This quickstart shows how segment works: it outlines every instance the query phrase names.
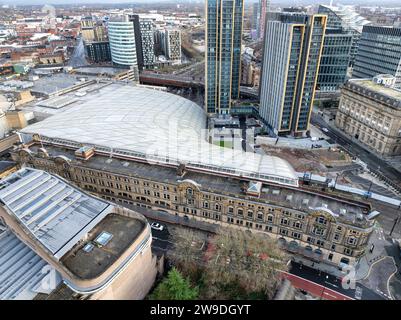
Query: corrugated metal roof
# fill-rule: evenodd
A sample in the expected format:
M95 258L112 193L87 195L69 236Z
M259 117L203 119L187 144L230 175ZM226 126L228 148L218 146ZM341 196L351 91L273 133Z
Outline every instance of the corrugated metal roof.
M75 245L83 236L109 213L111 206L107 203L83 193L76 188L53 175L43 171L29 168L24 168L12 174L0 183L0 199L16 217L32 234L40 242L58 259L59 259Z
M5 230L0 235L0 300L28 300L32 299L40 292L46 290L44 283L45 283L50 271L50 266L30 248L21 241L9 230ZM56 282L53 284L55 288L61 280L56 275Z

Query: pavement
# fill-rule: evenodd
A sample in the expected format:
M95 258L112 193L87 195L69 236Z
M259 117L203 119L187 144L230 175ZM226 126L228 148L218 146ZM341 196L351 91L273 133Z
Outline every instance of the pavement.
M328 149L329 147L334 146L325 140L312 141L311 138L300 138L296 139L289 137L282 137L276 138L270 137L258 136L256 139L256 144L262 144L271 145L277 147L289 148L298 149L312 149L312 146L320 146L320 148Z
M401 299L401 288L397 288L395 283L392 291L391 286L392 282L398 280L393 278L400 268L401 263L400 258L400 250L397 244L389 237L385 233L382 227L377 222L368 243L367 249L374 245L373 251L367 250L366 254L361 258L355 270L355 277L357 282L360 283L374 291L385 299Z
M308 266L292 261L289 273L312 282L304 287L304 290L309 292L315 295L320 293L320 296L325 299L336 300L344 300L343 295L351 299L358 299L357 292L357 287L359 292L361 290L361 300L383 300L384 298L373 290L360 283L356 283L354 288L351 287L347 289L342 285L342 277L337 277L322 271L317 270ZM326 294L325 296L324 291L330 293L331 297ZM326 288L325 291L322 287Z

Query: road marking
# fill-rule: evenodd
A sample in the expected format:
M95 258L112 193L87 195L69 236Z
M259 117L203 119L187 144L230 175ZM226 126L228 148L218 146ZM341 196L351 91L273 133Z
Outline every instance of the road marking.
M389 257L393 260L393 263L395 267L395 272L391 274L389 278L387 280L387 289L390 296L390 299L395 300L395 299L392 295L390 289L390 279L397 273L398 269L395 261L393 257Z
M365 277L359 280L360 282L360 280L364 280L368 278L370 274L372 267L377 263L381 261L387 257L389 256L386 256L376 261L370 265L368 273Z

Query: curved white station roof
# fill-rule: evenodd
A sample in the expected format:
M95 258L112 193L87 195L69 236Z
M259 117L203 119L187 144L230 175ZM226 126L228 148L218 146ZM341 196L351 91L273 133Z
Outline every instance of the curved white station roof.
M261 155L217 146L207 142L207 116L203 109L187 99L168 93L142 87L126 85L119 83L113 83L104 87L80 103L63 112L24 128L21 132L26 133L37 133L44 139L69 141L87 145L94 145L97 150L126 155L145 154L147 159L173 163L183 163L208 170L217 171L257 178L293 185L297 185L298 178L294 170L288 162L278 157Z

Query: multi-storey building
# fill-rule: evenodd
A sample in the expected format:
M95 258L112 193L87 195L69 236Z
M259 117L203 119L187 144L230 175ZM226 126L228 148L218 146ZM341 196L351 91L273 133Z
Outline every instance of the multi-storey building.
M270 10L270 0L259 0L258 7L257 34L258 39L263 40L264 40L264 36L266 20L266 15Z
M129 15L113 17L109 20L108 25L108 35L109 39L112 62L119 66L129 67L133 69L136 74L136 79L139 80L139 75L137 58L134 27L133 23L129 19Z
M141 72L144 69L151 68L155 65L155 59L154 36L155 30L153 22L151 19L142 19L137 15L130 15L130 20L134 23L135 37L136 48L138 63L138 67Z
M163 44L163 51L165 55L169 60L174 61L181 63L181 32L179 29L167 28L164 30L162 42Z
M319 14L327 14L327 28L336 29L342 29L344 32L352 34L352 43L351 47L349 65L353 66L358 48L358 44L362 31L363 26L370 24L371 22L360 15L355 11L354 7L350 6L339 6L339 7L327 5L320 5L318 11Z
M111 57L110 46L108 41L87 41L84 46L87 59L95 63L103 62L107 62L111 61Z
M243 0L232 0L228 1L218 0L208 0L206 3L206 49L205 70L206 74L205 87L205 108L208 113L213 113L228 114L231 106L231 99L237 99L239 96L240 82L241 60L242 25L243 21Z
M291 134L295 136L301 135L309 129L310 114L312 109L319 66L323 45L323 38L326 26L326 15L309 15L302 13L287 13L269 13L266 25L262 71L260 86L260 115L274 134Z
M115 205L82 191L59 177L43 171L30 168L23 168L2 180L0 184L0 261L2 268L0 299L143 299L153 285L157 273L156 258L152 255L151 246L152 237L149 224L141 214L123 207ZM80 151L84 154L89 151L84 148Z
M371 79L351 79L342 87L340 103L335 120L336 126L361 143L368 149L380 155L387 156L401 155L401 91L391 88L395 81L394 77L390 75L379 75Z
M346 81L347 72L349 63L352 40L352 34L345 32L340 29L333 29L327 28L325 34L322 54L320 64L317 82L317 89L321 92L327 92L338 91L340 86Z
M206 121L205 113L195 104L183 98L165 92L111 83L98 90L88 93L92 98L72 107L68 113L61 113L25 128L20 134L23 144L12 153L12 157L21 164L47 170L70 180L78 186L103 198L132 208L139 207L163 211L186 218L267 234L277 239L288 251L316 260L335 264L353 264L363 255L375 222L374 215L369 204L339 195L298 187L298 176L287 162L279 158L223 148L208 143L201 131ZM171 132L175 127L179 130Z
M364 26L361 38L360 39L354 67L352 74L352 78L371 78L380 74L389 74L396 77L395 88L401 89L401 28L395 28L372 26Z
M252 24L251 28L256 32L255 35L255 39L259 38L258 37L257 32L259 24L259 4L258 2L254 2L252 6Z
M92 17L86 17L81 20L81 32L84 42L99 41L106 41L107 39L107 33L104 25L93 20Z
M259 86L260 68L260 64L257 63L254 59L253 53L253 49L249 48L245 48L243 55L242 53L241 70L241 84L250 86L257 87Z

